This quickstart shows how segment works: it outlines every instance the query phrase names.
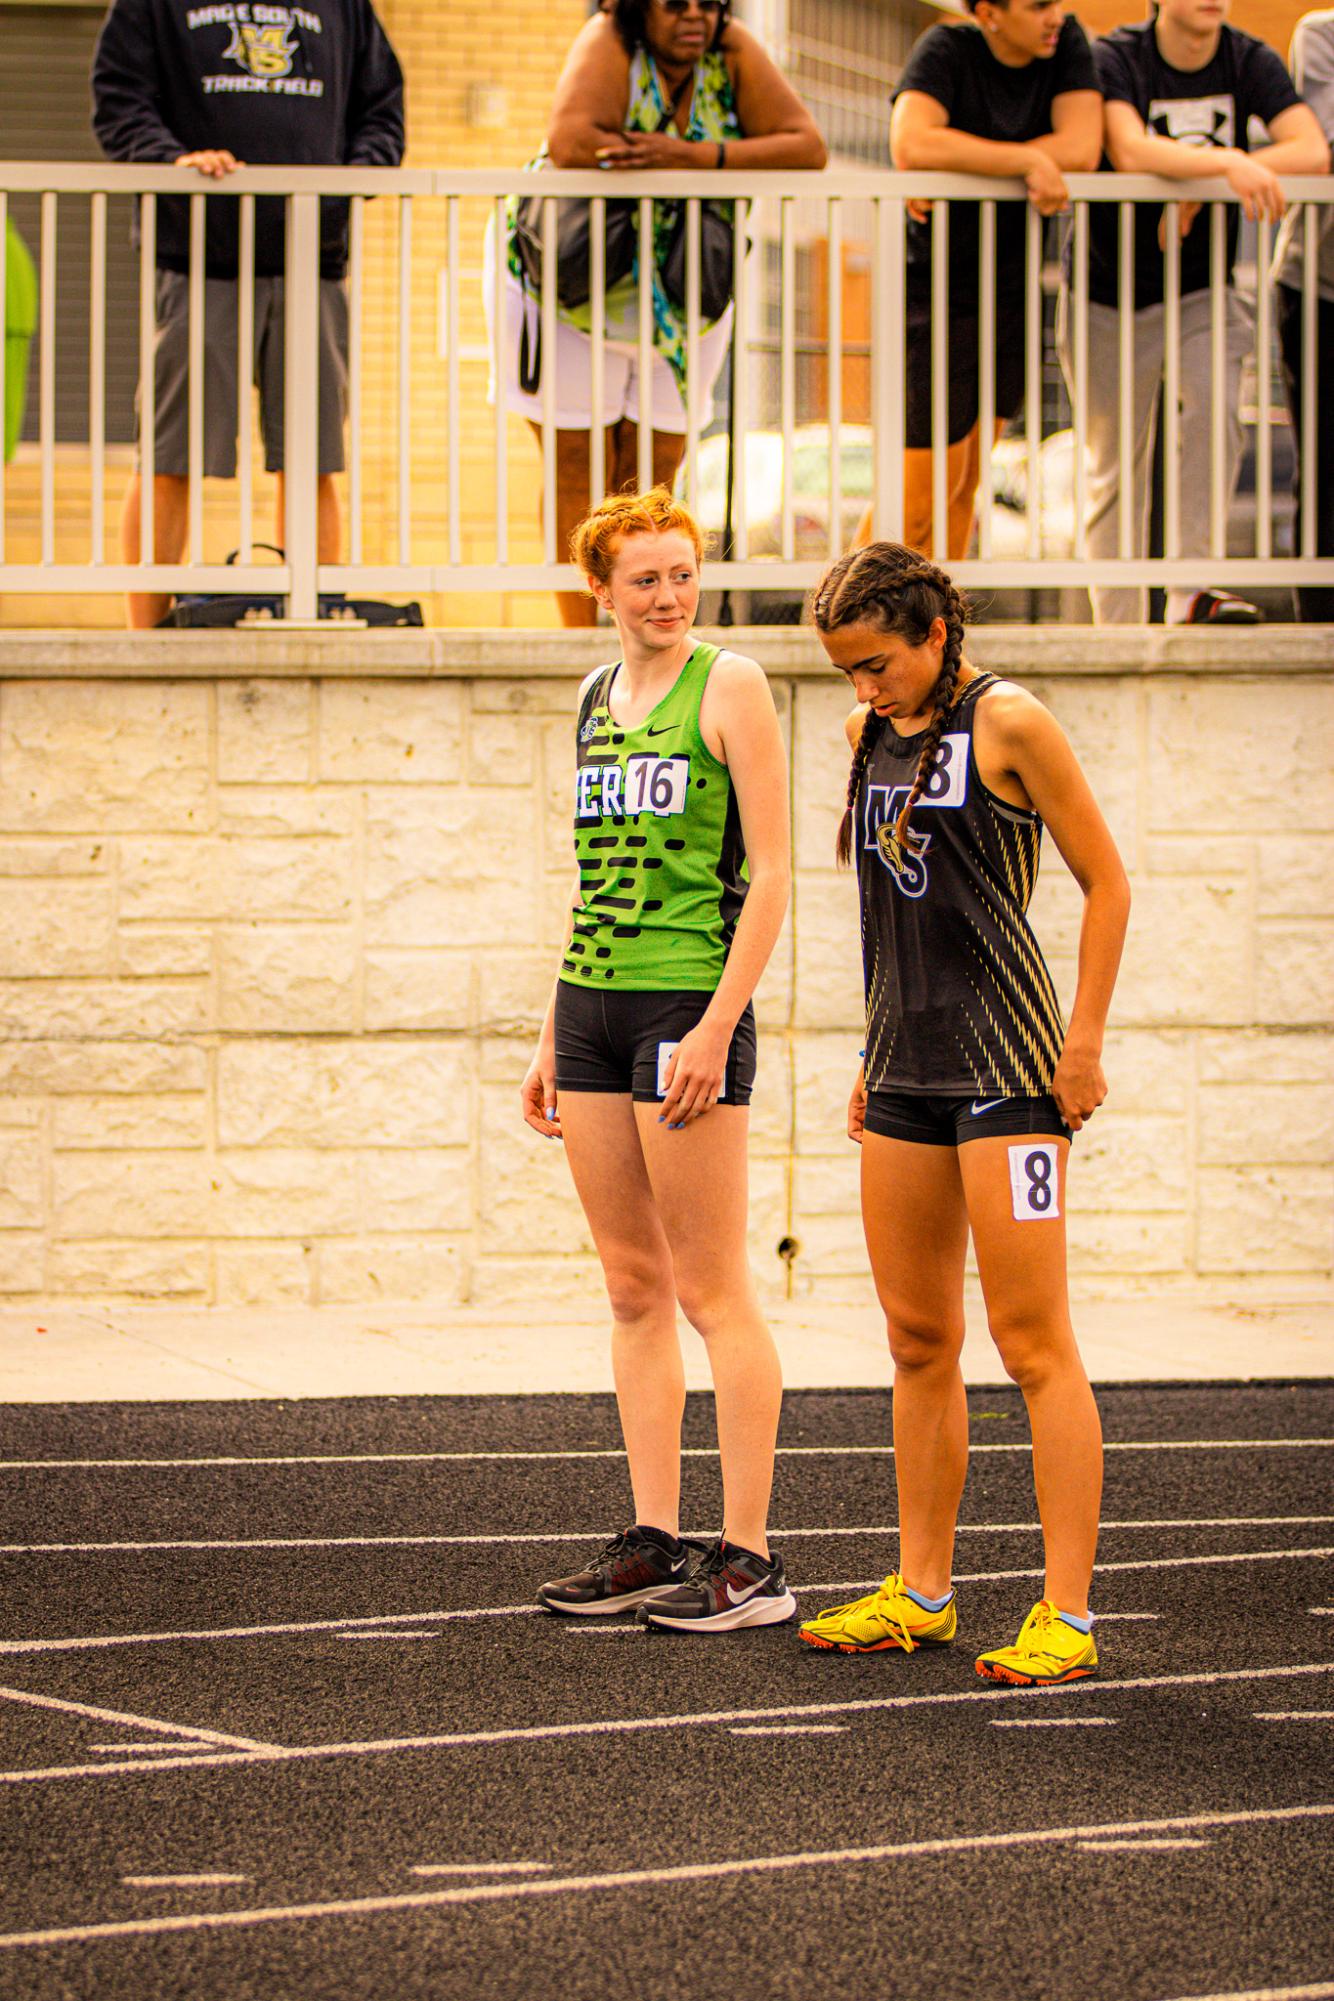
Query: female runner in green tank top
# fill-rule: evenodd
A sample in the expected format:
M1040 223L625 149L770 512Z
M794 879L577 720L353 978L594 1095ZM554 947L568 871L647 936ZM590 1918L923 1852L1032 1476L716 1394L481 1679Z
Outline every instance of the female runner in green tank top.
M963 655L964 605L948 576L908 548L882 541L838 559L817 589L813 613L823 646L858 704L846 726L852 759L837 855L858 869L866 991L866 1045L849 1106L848 1134L860 1143L863 1224L895 1367L893 1415L901 1565L874 1594L807 1620L800 1637L816 1647L862 1652L948 1645L957 1630L951 1571L956 1519L968 1466L968 1415L961 1369L964 1258L971 1231L992 1337L1027 1406L1045 1557L1044 1591L1013 1644L980 1654L978 1672L1017 1685L1069 1682L1097 1670L1088 1597L1098 1530L1102 1463L1098 1413L1072 1330L1066 1289L1065 1192L1070 1140L1106 1097L1101 1045L1128 918L1129 888L1114 842L1069 743L1052 715L1026 690L979 670ZM1077 982L1068 1029L1027 916L1044 824L1084 895Z
M597 1616L635 1610L642 1623L700 1634L782 1622L797 1609L765 1530L782 1387L778 1357L756 1298L746 1250L748 1109L756 1059L752 995L784 921L790 875L786 760L772 694L757 662L699 642L690 631L699 600L700 531L690 514L661 489L608 499L575 530L571 550L592 595L615 619L622 658L585 680L576 724L575 847L578 872L560 967L536 1053L522 1085L523 1116L537 1132L562 1141L604 1272L613 1318L612 1361L634 1500L634 1520L580 1571L541 1586L538 1603L560 1615ZM723 1534L691 1556L679 1534L680 1435L685 1393L677 1305L706 1343L715 1392L723 1493Z

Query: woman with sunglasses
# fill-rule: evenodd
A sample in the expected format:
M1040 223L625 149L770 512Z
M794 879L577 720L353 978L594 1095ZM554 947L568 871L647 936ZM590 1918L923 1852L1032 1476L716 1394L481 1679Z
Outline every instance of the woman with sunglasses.
M754 35L729 17L728 0L614 0L585 24L572 46L559 81L541 161L562 169L709 171L725 168L821 168L827 151L810 114ZM617 493L638 484L638 418L647 400L653 429L652 483L671 486L685 445L686 311L662 273L680 214L677 204L658 202L654 208L653 360L647 385L639 376L639 276L636 268L606 288L603 410L592 411L591 305L558 309L555 355L539 355L540 372L554 366L556 387L556 548L563 550L589 503L592 434L602 430L606 491ZM541 374L533 387L531 354L539 339L540 303L525 275L516 240L517 203L512 203L501 271L489 245L486 285L488 315L504 314L504 356L500 391L505 407L526 418L540 444L543 403ZM711 323L701 320L695 405L701 428L710 420L713 388L725 356L733 320L730 305ZM594 624L598 606L581 591L556 594L563 623Z

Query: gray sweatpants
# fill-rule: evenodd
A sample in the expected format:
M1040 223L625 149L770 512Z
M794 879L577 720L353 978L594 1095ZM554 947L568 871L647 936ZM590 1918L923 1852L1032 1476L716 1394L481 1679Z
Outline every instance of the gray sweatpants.
M1091 560L1116 559L1119 553L1119 506L1123 476L1130 480L1131 555L1146 555L1151 505L1150 481L1164 357L1165 307L1155 306L1135 311L1131 395L1132 464L1123 469L1119 454L1119 310L1090 301L1088 311L1087 551ZM1211 425L1211 296L1201 291L1184 297L1180 310L1180 466L1179 545L1181 555L1207 557L1209 546ZM1239 410L1241 373L1255 336L1250 306L1229 286L1226 291L1224 379L1221 388L1226 414L1223 473L1229 504L1236 484L1243 443ZM1145 588L1094 586L1089 593L1096 623L1141 623L1147 620L1148 594ZM1058 301L1057 350L1072 399L1074 395L1073 314L1068 289L1062 288ZM1209 583L1203 563L1197 588Z

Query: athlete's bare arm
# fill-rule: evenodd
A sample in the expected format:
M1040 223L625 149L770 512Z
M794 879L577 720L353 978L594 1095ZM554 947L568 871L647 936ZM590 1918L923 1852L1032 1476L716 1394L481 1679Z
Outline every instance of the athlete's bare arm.
M1050 712L1027 691L1006 683L981 695L974 730L975 757L985 785L1012 804L1030 807L1039 814L1084 895L1075 1000L1051 1090L1063 1118L1077 1131L1107 1095L1101 1060L1105 1026L1128 923L1131 893L1118 850L1066 736Z
M849 1138L861 1145L863 1138L867 1097L863 1062L859 1067L849 1101L847 1129ZM845 719L845 733L851 750L856 750L869 709L869 704L858 704Z
M700 712L700 729L711 752L727 765L736 798L748 864L749 886L719 984L699 1024L682 1040L669 1069L662 1114L665 1124L677 1126L711 1108L723 1083L727 1054L736 1025L764 970L782 926L790 890L790 848L787 761L772 693L760 664L743 656L723 653L711 668Z
M544 1136L563 1138L559 1116L555 1069L555 1037L554 1022L558 977L553 985L536 1050L521 1085L521 1105L525 1121ZM582 891L580 877L576 875L570 897L560 955L564 959L572 937L575 912L581 903Z

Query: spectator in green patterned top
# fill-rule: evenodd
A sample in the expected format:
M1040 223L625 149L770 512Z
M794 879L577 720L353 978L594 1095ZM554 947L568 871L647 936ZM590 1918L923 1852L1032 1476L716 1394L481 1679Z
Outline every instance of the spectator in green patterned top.
M826 147L808 111L752 33L729 17L728 0L616 0L585 23L573 44L557 87L548 136L538 163L554 167L677 170L820 168L826 161ZM559 309L555 354L540 361L556 369L556 549L564 556L571 531L588 507L592 429L590 306ZM671 485L685 448L685 312L663 286L662 262L678 211L661 203L655 210L652 377L648 388L653 424L653 483ZM633 488L637 478L637 427L641 403L638 373L638 278L634 270L607 289L603 419L607 491ZM526 418L540 439L542 389L523 386L519 359L526 319L531 350L537 345L539 301L523 280L512 218L501 271L493 244L488 247L487 313L504 313L503 405ZM732 318L730 306L711 324L701 323L697 404L701 425L710 419L712 388L725 356ZM566 625L593 624L597 608L582 591L557 594L561 618Z

